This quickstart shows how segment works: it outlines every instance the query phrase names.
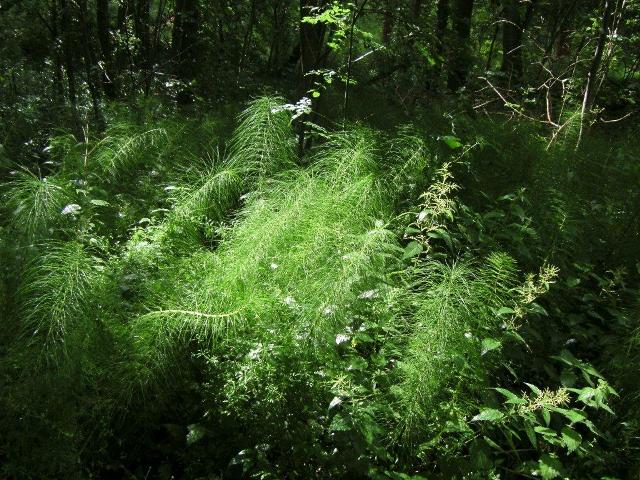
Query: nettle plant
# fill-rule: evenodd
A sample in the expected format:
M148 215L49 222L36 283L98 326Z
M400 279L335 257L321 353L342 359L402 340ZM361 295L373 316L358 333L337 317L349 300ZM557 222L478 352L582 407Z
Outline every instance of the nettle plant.
M562 385L556 388L541 388L526 382L528 391L519 392L503 388L495 388L502 398L502 406L497 408L484 407L470 420L479 426L478 432L501 463L513 464L518 473L539 476L546 480L570 475L569 461L575 464L575 457L588 464L598 465L598 453L597 440L602 434L594 423L592 416L599 410L614 414L608 404L612 396L617 396L616 392L592 366L575 358L569 351L563 350L555 359L565 365L569 372L581 374L587 385L579 388ZM574 383L566 380L561 383Z

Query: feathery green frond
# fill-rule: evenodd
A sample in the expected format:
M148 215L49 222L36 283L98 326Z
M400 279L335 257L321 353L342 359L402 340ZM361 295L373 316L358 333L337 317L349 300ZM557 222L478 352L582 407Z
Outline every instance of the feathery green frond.
M89 161L96 162L100 171L115 177L129 172L142 163L156 161L162 147L166 145L169 139L167 130L163 128L156 128L140 131L138 126L126 124L118 124L107 132L106 136L94 148L95 152Z
M285 101L277 97L262 97L252 101L239 116L239 123L234 132L231 142L230 158L234 165L251 174L261 176L277 173L295 165L294 158L294 137L290 122L290 116L277 108Z
M407 300L411 310L408 315L410 334L400 368L401 382L396 388L403 416L402 433L412 439L428 426L428 413L435 411L437 403L443 399L449 389L461 388L455 384L464 378L465 389L474 390L473 376L481 371L482 341L485 337L501 337L499 319L494 313L499 307L511 304L516 294L513 290L518 273L513 260L504 254L494 254L486 259L482 268L466 262L448 266L439 262L432 262L416 267L412 273L415 284Z
M27 267L19 294L21 301L21 317L23 321L25 335L42 345L44 349L50 351L61 348L64 352L66 335L80 324L86 325L85 320L92 318L96 312L90 311L90 304L100 286L102 264L88 252L82 244L75 242L48 244L43 254L33 260Z
M11 222L12 226L29 241L53 233L49 230L55 228L63 218L62 213L65 206L71 201L72 197L67 184L60 178L53 176L40 178L27 171L19 171L12 181L5 195L8 206L13 210Z

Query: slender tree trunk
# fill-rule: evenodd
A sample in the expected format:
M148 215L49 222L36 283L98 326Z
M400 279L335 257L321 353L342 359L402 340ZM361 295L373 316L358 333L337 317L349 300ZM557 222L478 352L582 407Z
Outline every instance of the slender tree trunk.
M111 30L109 16L109 0L96 0L96 18L97 34L100 47L100 56L102 63L102 83L105 94L108 98L113 99L117 97L117 92L115 74L113 70L113 48L111 40Z
M412 2L411 9L411 13L413 18L417 21L417 20L420 16L422 9L423 4L423 0L413 0Z
M389 45L393 31L394 27L395 19L394 15L395 5L396 4L395 0L385 0L384 7L384 14L382 30L382 43L385 45Z
M78 104L75 57L73 48L74 42L72 27L72 18L70 8L70 4L68 0L60 0L62 38L62 48L64 69L66 73L67 81L67 92L71 110L74 126L74 131L78 137L81 133L81 124L78 109Z
M523 37L525 32L533 17L533 13L537 0L533 0L528 3L524 16L521 11L518 0L503 0L504 9L503 10L503 55L501 69L509 78L509 84L519 84L522 79L524 69L523 62Z
M57 0L51 2L50 15L51 29L52 45L53 43L54 70L53 89L55 96L55 104L59 105L63 105L65 100L64 93L64 76L62 56L59 35L60 37L59 26L59 16Z
M313 9L321 8L326 4L325 0L300 0L300 19L299 34L300 38L299 45L300 53L299 57L300 69L300 80L299 85L300 95L306 95L312 88L314 80L309 73L320 67L323 56L323 45L325 34L325 26L321 23L312 24L301 20L305 17L311 16L318 11ZM296 122L296 128L298 135L299 156L302 156L305 149L310 144L306 140L306 132L304 120L302 117Z
M452 42L453 46L451 53L449 57L448 88L452 91L456 91L465 86L471 61L470 46L471 19L474 4L474 0L454 0L453 15L453 28L454 38Z
M256 19L257 0L251 0L251 5L249 18L242 45L240 57L238 64L238 80L243 68L246 55L250 45Z
M96 125L99 132L105 131L105 119L102 110L101 104L99 68L88 20L89 14L87 4L87 0L77 0L83 47L83 60L88 88L91 97L95 120Z
M305 22L300 22L300 71L302 84L305 92L308 91L313 82L307 74L320 66L320 59L322 58L323 42L325 34L325 28L324 24L320 23L313 24ZM300 8L301 18L315 14L313 8L320 8L324 6L325 0L300 0Z
M273 3L273 21L272 25L273 31L269 48L269 54L267 62L267 71L274 73L281 60L281 52L283 33L284 35L283 29L285 22L287 6L286 2L280 1Z
M136 36L140 41L140 52L137 61L138 68L142 71L142 78L144 95L148 97L152 81L152 73L151 52L150 43L151 45L150 0L137 0L134 21Z
M522 54L522 20L518 0L503 0L503 23L502 33L503 53L501 69L509 79L509 84L514 83L518 83L522 76L523 71Z
M595 100L595 83L601 63L604 49L609 33L611 27L612 15L616 1L614 0L604 0L603 13L597 45L588 71L583 94L583 99L581 111L581 117L580 130L576 147L580 144L582 138L585 120L587 121Z
M133 54L130 47L132 40L132 34L129 22L131 17L135 12L133 0L121 0L119 6L117 14L117 29L121 37L124 41L124 48L120 48L117 53L115 60L119 82L119 90L123 89L123 73L127 71L129 79L129 88L135 88L135 79L133 74L134 64ZM120 94L125 94L121 91Z
M439 71L444 61L444 53L445 39L449 17L449 0L438 0L436 12L436 41L435 50L436 60L438 67Z
M172 44L173 66L174 74L185 83L185 86L178 96L178 102L182 104L192 103L193 99L193 93L187 84L193 80L196 74L197 54L195 47L197 42L197 34L199 22L199 16L197 8L197 0L177 0L174 13L175 17L172 34Z
M344 123L346 123L348 113L349 99L349 94L351 77L353 54L354 32L355 25L363 10L368 0L362 0L362 2L359 6L356 0L351 17L349 36L349 46L347 64L347 70L344 95L343 108L343 113Z
M498 35L499 27L500 26L496 25L493 33L492 37L485 67L485 70L488 71L490 70L493 62L493 56L496 40Z

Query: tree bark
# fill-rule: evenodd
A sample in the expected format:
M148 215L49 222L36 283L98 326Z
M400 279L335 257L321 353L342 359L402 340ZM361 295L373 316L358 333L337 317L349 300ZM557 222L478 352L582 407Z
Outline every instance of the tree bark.
M523 71L522 54L522 23L521 14L519 8L518 0L503 0L503 26L502 33L503 53L501 69L509 78L509 84L516 83L521 79Z
M67 95L69 100L74 127L75 135L80 135L81 131L81 127L78 109L78 105L75 56L73 47L74 43L74 38L72 28L72 17L68 0L59 0L60 4L62 39L62 53L64 68L67 79Z
M393 31L395 21L394 20L395 0L385 0L384 5L384 14L382 29L382 43L385 45L389 45Z
M195 47L197 43L197 34L199 23L199 15L197 7L197 0L177 0L175 5L174 16L175 17L172 34L172 46L173 66L174 74L185 83L188 83L194 79L196 74L197 58ZM183 104L190 103L193 99L193 93L189 87L186 86L178 95L178 101Z
M524 33L532 19L536 1L530 1L523 16L518 0L503 0L503 55L501 69L509 78L509 84L519 84L522 79L524 69L523 64L523 39Z
M454 37L452 41L453 47L449 58L448 87L451 91L456 91L465 86L471 61L470 44L471 20L474 3L474 0L454 0L453 15L452 21Z
M611 27L612 15L616 1L614 0L604 0L603 13L597 45L587 75L583 95L583 99L581 111L581 117L580 130L576 147L580 144L583 132L585 122L590 115L595 99L595 91L594 87L601 62L606 41Z
M113 72L113 48L111 40L111 36L109 16L109 0L96 0L96 20L98 39L100 46L100 56L102 63L102 83L105 94L108 98L113 99L117 98L117 90L115 80L115 72Z
M449 0L438 0L436 12L436 41L435 50L436 60L439 70L444 60L444 53L445 39L449 17Z
M80 24L83 49L83 61L86 77L87 84L91 98L95 122L99 132L104 131L106 124L101 105L99 65L98 67L97 58L88 20L89 14L87 4L87 0L77 0L78 10L78 19Z
M308 77L308 73L316 69L320 66L320 59L322 58L323 42L325 34L325 25L321 23L312 24L305 22L300 22L300 67L301 81L304 91L308 91L314 81ZM313 9L323 8L325 0L300 0L300 9L301 19L307 16L311 16L317 12Z
M240 57L238 64L238 78L242 71L247 53L248 48L249 49L256 19L257 0L251 0L251 5L248 23L246 28L241 50Z

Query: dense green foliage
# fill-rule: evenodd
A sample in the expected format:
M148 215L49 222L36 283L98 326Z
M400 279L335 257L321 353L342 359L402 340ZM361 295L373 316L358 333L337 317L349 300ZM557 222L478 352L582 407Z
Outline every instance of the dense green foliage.
M459 119L468 147L449 146L453 139L421 133L420 122L388 135L359 126L327 135L302 167L297 165L289 114L276 108L282 100L267 97L253 101L241 116L226 153L201 139L216 138L216 121L156 124L152 130L116 121L103 139L74 145L63 136L50 141L56 167L47 174L16 171L4 187L3 262L2 438L3 474L11 477L138 476L303 478L369 476L373 478L524 476L602 478L633 471L633 436L637 435L634 328L637 269L637 210L628 205L637 191L622 191L640 172L614 151L557 146L547 151L544 139L521 129ZM525 173L509 162L520 153L533 157ZM184 146L190 141L206 160L197 162ZM624 151L638 150L632 138ZM507 152L499 145L518 140Z
M640 477L640 142L637 119L640 78L640 3L636 0L475 0L401 1L256 0L224 3L187 0L11 0L0 4L0 478L267 479L561 479L628 480Z

